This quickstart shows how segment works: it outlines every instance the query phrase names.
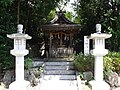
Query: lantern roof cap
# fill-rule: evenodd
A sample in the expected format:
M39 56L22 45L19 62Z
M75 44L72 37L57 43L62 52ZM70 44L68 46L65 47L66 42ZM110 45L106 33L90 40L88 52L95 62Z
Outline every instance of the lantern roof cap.
M32 37L27 34L22 34L24 33L20 34L22 33L16 33L14 34L7 34L7 37L13 39L17 39L15 38L19 39L23 39L21 38L27 39L31 39Z
M106 39L111 37L112 35L113 34L101 33L94 33L92 34L87 38L92 39Z

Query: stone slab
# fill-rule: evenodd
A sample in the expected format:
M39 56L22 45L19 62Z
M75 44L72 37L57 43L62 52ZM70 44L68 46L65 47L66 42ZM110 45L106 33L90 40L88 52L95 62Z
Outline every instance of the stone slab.
M75 75L76 72L73 70L48 70L46 71L45 69L43 73L46 75Z
M39 88L39 90L49 90L47 89L52 90L78 90L76 80L71 81L63 80L44 80L40 83Z
M49 70L74 70L74 66L70 66L68 65L66 66L45 66L44 69Z
M89 82L90 86L91 89L94 90L110 90L110 86L104 81L96 81L94 80Z
M73 65L73 62L46 62L45 64L46 66L49 65L47 66L51 65L49 66L54 65L54 66L57 65L55 66L61 65L59 66L69 65Z
M45 63L42 61L35 61L32 63L32 67L39 67L43 65Z
M76 80L76 75L44 75L43 78L45 80Z
M16 81L10 84L9 86L9 90L29 90L30 88L30 82L23 80L25 81L18 82Z

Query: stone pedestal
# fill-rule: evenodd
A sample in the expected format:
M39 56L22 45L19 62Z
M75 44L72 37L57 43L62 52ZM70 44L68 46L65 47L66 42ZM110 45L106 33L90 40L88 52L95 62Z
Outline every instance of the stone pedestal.
M19 82L17 81L16 81L10 84L9 86L9 90L30 90L30 82L25 80Z
M91 37L90 35L89 39L93 39L95 44L94 47L94 48L95 49L91 50L91 54L95 56L94 71L94 80L89 82L91 86L92 90L110 90L110 86L104 81L103 80L103 67L104 69L103 64L103 56L105 56L108 52L107 48L106 50L105 47L105 39L108 38L109 38L113 35L109 34L101 33L101 26L102 25L98 24L96 26L96 32L98 33L91 34Z
M110 86L108 85L109 84L104 81L100 81L92 80L94 81L90 81L89 84L91 85L91 89L94 90L110 90Z
M14 39L14 49L9 52L16 57L16 63L15 72L15 76L16 78L14 82L9 85L9 90L29 90L30 88L30 82L24 80L24 56L28 54L29 52L26 48L26 39L31 39L31 37L26 34L24 34L22 33L23 29L23 26L22 25L18 25L18 33L13 34L9 35L6 36L9 38Z

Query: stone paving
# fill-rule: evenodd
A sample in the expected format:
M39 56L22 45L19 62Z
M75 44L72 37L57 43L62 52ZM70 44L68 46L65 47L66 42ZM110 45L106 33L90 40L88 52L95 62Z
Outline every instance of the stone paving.
M43 82L38 85L34 87L33 88L32 86L30 90L49 90L47 89L52 90L68 90L69 87L69 90L78 90L77 86L75 85L77 84L76 81L65 81L51 80L47 80L45 81L41 81Z
M76 80L70 80L72 81L68 80L69 81L65 80L43 80L39 86L39 90L48 90L49 87L49 90L67 90L69 87L69 90L77 90L77 84Z
M87 85L82 85L82 90L90 90L90 88ZM40 90L40 89L38 89L38 86L32 87L31 90ZM111 90L120 90L120 87L115 88ZM62 89L62 90L65 90L65 89ZM69 86L68 88L70 88ZM68 90L67 88L66 90ZM57 87L57 88L59 88ZM48 88L47 89L48 90ZM50 89L49 90L50 90ZM57 89L58 90L58 89Z
M111 90L120 90L120 87L116 88Z
M82 84L82 90L90 90L90 88L86 85ZM39 85L35 86L30 88L32 89L29 90L42 90L40 89L39 89ZM2 86L0 86L0 90L9 90L7 89ZM120 90L120 87L116 87L118 88L111 89L114 90ZM57 90L60 90L57 88L60 88L56 86ZM45 90L49 90L48 89L50 90L49 88L45 87L48 88ZM71 87L66 87L69 88ZM66 89L61 89L64 90ZM67 88L66 90L68 90ZM76 90L75 88L74 90Z
M82 90L90 90L90 88L86 85L82 85Z

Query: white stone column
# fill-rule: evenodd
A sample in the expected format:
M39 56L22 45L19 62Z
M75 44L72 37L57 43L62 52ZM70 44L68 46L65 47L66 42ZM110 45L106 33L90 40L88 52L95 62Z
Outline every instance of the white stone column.
M16 76L16 81L24 81L24 57L16 57L16 68L15 72Z
M11 54L15 56L16 61L15 70L15 77L16 77L15 81L10 84L9 86L9 90L29 90L30 88L30 82L25 80L24 79L24 56L28 54L29 52L26 48L26 39L31 39L31 38L28 34L24 34L22 33L23 31L23 25L19 24L21 25L18 25L18 33L7 35L8 38L14 39L14 49L10 51Z
M96 33L90 35L89 39L93 39L95 43L94 49L92 51L91 49L91 54L95 56L94 71L94 80L89 82L92 88L92 90L110 90L110 86L103 80L103 67L104 69L103 64L103 56L105 56L108 52L107 48L106 50L105 47L105 40L106 38L110 38L112 35L111 34L101 33L101 26L102 25L98 24L96 26Z
M95 78L93 78L97 81L103 81L103 57L102 56L100 57L95 57L94 72L95 77L94 75Z

